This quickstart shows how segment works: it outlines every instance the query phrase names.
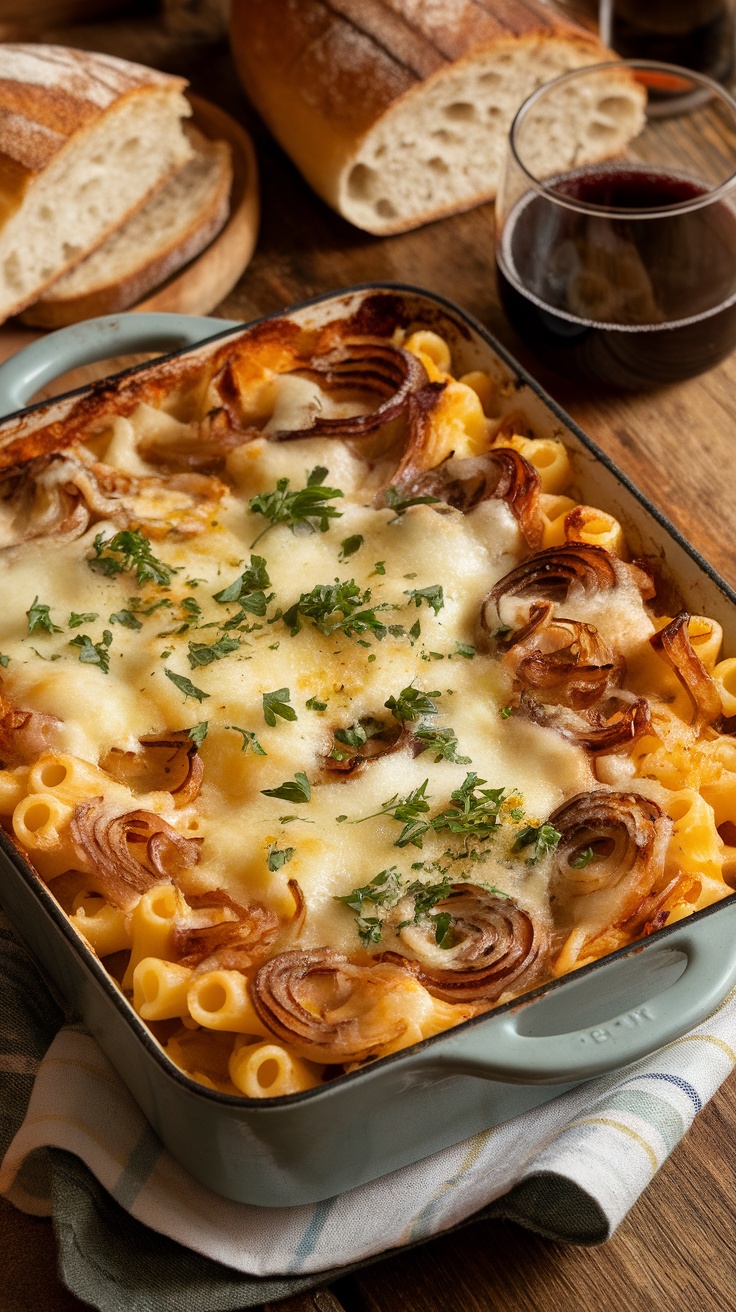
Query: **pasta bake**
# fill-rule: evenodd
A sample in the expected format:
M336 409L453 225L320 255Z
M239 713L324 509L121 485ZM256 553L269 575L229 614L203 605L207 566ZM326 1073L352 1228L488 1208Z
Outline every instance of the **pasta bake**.
M721 658L721 626L660 601L652 562L635 558L617 519L582 500L574 464L560 439L534 435L527 416L498 403L502 383L481 371L455 376L449 343L428 324L404 323L387 298L368 298L354 315L311 330L283 317L228 338L203 358L185 356L105 384L41 426L5 430L0 450L4 611L0 627L0 817L4 827L176 1065L205 1087L258 1099L306 1090L509 1001L730 895L736 873L736 752L728 720L736 711L736 660Z

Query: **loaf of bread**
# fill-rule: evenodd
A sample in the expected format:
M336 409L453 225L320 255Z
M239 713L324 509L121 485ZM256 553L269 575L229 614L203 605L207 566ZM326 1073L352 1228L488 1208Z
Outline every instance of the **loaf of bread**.
M103 241L111 231L143 205L150 193L191 158L192 149L182 129L182 119L190 114L182 80L105 55L51 46L0 44L0 322L38 298L42 291Z
M22 321L32 326L56 328L91 317L113 313L133 305L203 251L227 222L232 174L231 152L227 142L208 140L190 126L186 132L194 148L193 159L153 193L142 208L103 242L94 252L53 283L42 298L23 312Z
M397 233L494 197L513 113L533 90L552 78L574 68L616 58L591 33L555 16L540 0L233 0L231 35L233 53L246 90L265 121L315 190L354 225L376 234ZM560 127L570 145L561 167L597 159L619 151L642 123L642 93L630 78L620 75L613 95L602 88L599 102L568 100Z

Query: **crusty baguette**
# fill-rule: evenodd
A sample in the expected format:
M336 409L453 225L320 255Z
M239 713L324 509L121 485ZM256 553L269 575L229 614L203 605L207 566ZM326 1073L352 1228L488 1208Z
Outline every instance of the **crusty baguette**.
M162 180L184 165L192 153L180 121L191 112L183 94L184 80L108 56L53 46L0 44L0 321L25 307L59 276L102 242L127 216L135 212Z
M538 0L301 0L233 0L231 35L233 53L246 90L266 122L315 190L352 223L375 234L393 234L491 198L495 193L511 120L524 99L542 83L573 68L615 58L590 32L558 18ZM607 104L570 105L564 126L570 145L568 163L600 158L622 147L641 125L643 92L621 74L614 95L600 94Z
M232 178L231 152L226 142L209 140L192 128L187 131L195 150L194 157L150 197L146 204L89 256L55 282L42 299L24 311L22 321L33 326L55 328L100 315L113 313L131 306L205 249L226 222Z

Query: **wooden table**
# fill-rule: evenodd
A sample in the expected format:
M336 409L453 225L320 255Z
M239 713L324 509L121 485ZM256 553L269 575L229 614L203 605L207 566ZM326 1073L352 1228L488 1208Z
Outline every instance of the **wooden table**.
M330 289L365 281L406 281L440 292L476 315L535 372L548 389L653 499L732 584L736 584L736 561L733 544L736 521L736 357L700 379L638 397L594 394L553 378L530 357L504 321L497 300L493 275L491 207L484 207L403 236L379 241L350 227L317 200L248 110L226 51L214 49L192 77L193 87L242 119L256 136L263 187L262 237L252 264L219 311L226 317L248 319ZM629 1312L725 1312L736 1307L736 1262L733 1239L736 1181L736 1084L731 1080L698 1117L695 1126L609 1243L597 1249L575 1249L546 1242L509 1224L482 1222L411 1252L388 1259L326 1290L278 1305L279 1312L452 1312L600 1312L615 1305ZM0 1213L0 1312L75 1312L83 1307L56 1280L50 1223L29 1218L2 1203Z

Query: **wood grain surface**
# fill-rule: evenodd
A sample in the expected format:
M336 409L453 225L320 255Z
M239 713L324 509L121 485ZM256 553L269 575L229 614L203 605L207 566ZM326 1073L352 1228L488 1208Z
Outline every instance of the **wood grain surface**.
M246 320L321 292L362 281L389 280L419 284L451 298L482 320L527 366L730 581L736 585L735 527L736 445L736 358L698 379L639 397L599 393L556 380L526 352L501 315L493 279L493 215L489 206L393 239L378 240L352 229L317 200L249 112L225 50L211 52L193 79L195 90L220 104L255 134L263 188L261 240L248 270L219 310L226 317ZM594 1249L562 1247L503 1223L478 1222L411 1252L390 1257L324 1290L269 1307L269 1312L507 1312L660 1312L734 1312L736 1308L736 1082L730 1080L698 1117L694 1126L608 1244ZM24 1216L3 1203L0 1207L0 1312L81 1312L83 1305L62 1289L54 1273L54 1246L50 1223Z

